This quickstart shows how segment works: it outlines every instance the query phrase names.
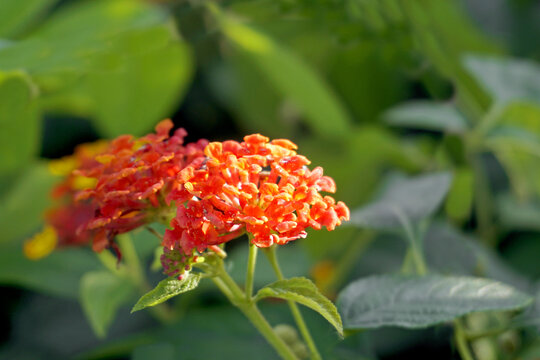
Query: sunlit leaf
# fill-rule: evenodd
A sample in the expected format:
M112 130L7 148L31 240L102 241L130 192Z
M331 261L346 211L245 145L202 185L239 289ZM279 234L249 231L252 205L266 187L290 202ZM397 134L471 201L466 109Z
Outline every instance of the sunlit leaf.
M143 295L133 307L131 311L132 312L138 311L148 307L157 305L177 295L195 289L198 285L201 277L200 274L188 273L180 280L170 277L161 281L154 289Z
M280 280L266 286L258 291L255 297L256 300L271 297L297 302L310 308L317 312L333 325L340 335L343 335L343 329L341 319L333 303L323 295L319 291L313 282L306 278L292 278L288 279Z

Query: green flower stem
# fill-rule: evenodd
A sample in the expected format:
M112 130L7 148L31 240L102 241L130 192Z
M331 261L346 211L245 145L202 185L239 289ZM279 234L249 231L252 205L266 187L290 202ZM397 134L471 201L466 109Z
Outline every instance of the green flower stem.
M293 352L281 338L277 335L251 298L247 299L245 294L225 270L222 262L221 262L216 276L212 278L217 287L221 290L228 299L234 305L246 316L265 338L274 348L283 359L288 360L299 360Z
M257 254L257 246L253 245L250 240L249 248L249 252L247 270L245 287L246 299L251 300L253 292L254 278L256 262Z
M297 305L294 301L289 300L288 303L292 314L303 338L310 351L312 359L318 360L322 359L320 353L319 353L311 335L307 326ZM278 262L276 251L276 246L272 246L266 249L265 253L269 260L278 279L279 280L283 280L284 278Z
M466 333L464 329L460 319L454 320L454 336L457 348L462 360L475 360L469 348L466 337Z
M142 296L152 289L147 279L134 245L131 236L127 234L117 235L119 245L127 268L127 275L139 291ZM177 316L167 304L159 304L161 305L150 307L149 309L152 315L161 323L166 324L173 322Z

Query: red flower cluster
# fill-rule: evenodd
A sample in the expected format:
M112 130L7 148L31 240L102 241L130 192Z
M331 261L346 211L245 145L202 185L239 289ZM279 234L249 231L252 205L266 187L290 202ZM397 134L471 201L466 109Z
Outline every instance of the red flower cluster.
M166 231L164 238L164 247L174 249L178 243L185 254L193 254L194 250L201 252L211 245L221 244L246 232L250 234L252 243L259 247L268 247L274 244L284 244L295 239L307 237L306 228L321 229L324 225L328 230L332 230L343 221L349 219L349 210L343 202L336 203L332 197L320 195L320 191L335 192L335 183L330 177L324 176L322 168L308 169L309 159L295 153L296 145L287 140L274 140L270 142L266 137L257 134L245 137L242 143L231 141L210 143L204 150L206 158L199 168L193 166L187 167L178 174L178 184L183 184L169 193L168 200L179 204L176 216L171 223L172 229Z
M121 136L108 143L102 143L98 146L84 145L78 148L73 156L63 161L67 175L62 183L53 190L53 197L60 198L60 205L46 214L46 220L55 230L59 245L81 244L93 239L93 250L100 251L109 246L115 247L113 240L116 235L130 231L144 224L154 221L169 221L175 214L176 209L165 205L165 199L167 192L174 188L178 173L197 158L203 158L203 150L208 142L204 140L184 146L183 142L186 132L182 129L177 130L172 137L168 135L174 124L169 120L165 120L156 125L156 133L138 139L128 135Z

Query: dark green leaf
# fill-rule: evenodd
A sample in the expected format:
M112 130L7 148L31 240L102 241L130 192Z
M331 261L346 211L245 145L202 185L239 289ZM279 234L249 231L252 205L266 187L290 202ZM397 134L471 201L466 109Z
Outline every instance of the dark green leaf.
M507 58L479 56L468 56L464 59L464 63L470 72L483 87L485 91L491 94L494 100L500 103L512 100L530 100L540 103L540 67L537 63L527 60L522 60Z
M392 182L388 186L379 199L363 207L352 212L350 223L356 226L369 228L380 229L397 228L403 226L403 221L416 222L432 215L437 209L448 192L452 178L450 173L444 172L419 176L407 179L399 179Z
M277 281L259 290L255 297L256 301L264 298L271 297L297 302L310 308L317 312L333 325L340 335L343 335L343 328L340 316L333 303L321 294L313 282L306 278L292 278Z
M20 169L29 163L37 153L40 141L39 136L40 127L39 116L33 100L36 94L36 89L27 75L21 72L2 73L0 70L0 152L2 155L0 159L0 175Z
M129 301L135 294L135 289L130 280L107 271L98 271L96 272L90 272L84 275L81 280L80 295L80 301L84 311L96 335L100 337L104 337L115 316L118 309Z
M463 132L467 130L468 126L465 119L453 105L424 101L413 101L392 108L383 114L383 119L391 125L417 129L438 131L451 132Z
M169 277L161 281L154 289L142 296L134 306L131 311L132 312L138 311L150 306L155 306L177 295L195 289L198 285L201 277L200 274L189 273L181 280Z
M224 19L222 23L224 33L237 49L253 62L259 69L266 80L295 105L305 116L309 126L321 136L340 136L345 135L350 125L349 116L334 93L308 65L295 56L295 54L284 48L265 35L247 26Z
M447 277L439 275L417 276L393 275L384 275L360 279L348 285L339 295L338 306L342 315L345 329L355 329L376 328L384 326L395 326L409 328L423 328L443 323L473 312L518 310L530 305L532 301L531 297L502 283L488 279L468 277Z
M135 349L132 355L131 360L152 360L156 359L163 360L174 360L179 358L179 354L176 353L176 349L172 344L168 343L159 343L155 344L141 346Z

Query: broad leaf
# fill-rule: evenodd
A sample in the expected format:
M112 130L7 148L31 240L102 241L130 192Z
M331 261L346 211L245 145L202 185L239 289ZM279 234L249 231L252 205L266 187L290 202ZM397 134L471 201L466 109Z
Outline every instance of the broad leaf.
M0 283L6 285L17 286L55 296L71 298L77 298L79 291L79 283L81 278L86 272L100 268L100 265L93 253L87 249L60 249L55 251L45 258L38 260L28 260L23 254L22 243L17 243L5 244L0 244Z
M0 175L8 172L12 172L21 168L28 164L38 152L39 144L40 119L33 100L36 94L36 89L34 85L26 74L19 72L14 72L2 73L0 70L0 153L2 155L0 159Z
M312 69L288 50L284 48L265 35L245 25L224 19L222 23L223 30L228 39L235 45L235 49L239 51L259 69L263 77L296 106L305 115L308 125L321 136L342 136L346 134L350 125L349 116L337 97L332 91Z
M56 3L60 0L26 0L22 1L18 0L2 0L0 3L0 13L2 16L2 20L0 23L0 37L10 38L19 33L34 21L41 16Z
M181 280L170 277L163 280L152 290L142 296L134 306L131 311L132 312L138 311L148 307L157 305L177 295L195 289L198 285L201 277L200 274L193 273L189 273Z
M96 335L100 337L104 337L115 316L118 309L129 301L135 294L135 289L130 280L107 271L98 271L85 274L81 280L80 295L80 301L84 311Z
M540 103L540 67L537 63L527 60L521 60L508 58L477 56L467 56L464 60L465 65L472 75L483 86L484 90L491 94L494 100L500 103L512 100L530 100Z
M441 131L446 132L463 132L467 130L468 126L466 120L453 105L433 102L421 101L412 101L394 107L384 113L383 118L388 124L397 126L425 130Z
M136 48L136 52L124 58L121 65L109 70L94 71L88 74L86 86L89 96L93 99L98 128L108 136L117 136L128 131L133 134L142 134L151 129L157 120L169 116L184 94L191 79L193 68L193 63L190 50L186 45L173 39L176 35L171 33L169 26L164 25L138 32L134 32L130 38L126 38L124 46L129 45ZM145 49L142 53L141 48Z
M388 186L379 199L365 206L351 212L351 219L349 223L356 226L377 229L399 228L404 225L404 221L415 222L419 221L433 214L437 209L448 192L452 178L451 173L443 172L414 177L407 179L399 179L392 182Z
M447 277L439 275L417 276L393 275L383 275L360 279L348 285L339 295L338 304L343 320L345 329L357 329L376 328L384 326L395 326L409 328L424 328L453 320L459 317L473 312L518 310L530 305L532 301L531 297L505 284L490 279L467 277Z
M537 201L531 201L527 202L519 200L509 194L504 194L497 197L496 201L498 217L500 220L500 225L508 229L530 230L535 231L540 231L540 203Z
M340 316L333 303L321 294L313 282L306 278L289 278L291 279L279 280L259 290L255 297L256 301L269 297L278 298L297 302L314 310L320 314L329 322L333 325L340 335L343 335L343 328Z

